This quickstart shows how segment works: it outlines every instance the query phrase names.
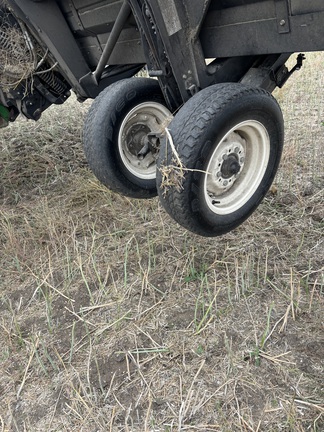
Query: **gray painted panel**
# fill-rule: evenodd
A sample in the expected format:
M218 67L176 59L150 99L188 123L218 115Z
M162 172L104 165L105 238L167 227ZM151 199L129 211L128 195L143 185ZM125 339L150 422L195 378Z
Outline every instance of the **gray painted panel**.
M322 0L290 0L291 10L292 14L294 15L310 13L315 12L324 11L324 1Z
M164 21L167 31L168 35L170 36L176 33L181 30L182 26L177 10L175 4L173 0L158 0L158 1Z
M108 25L112 26L120 10L122 2L116 2L112 4L104 4L91 9L85 9L79 12L79 16L82 23L85 29L90 29L95 27L99 27L103 25Z
M118 2L118 0L73 0L73 3L76 9L90 9L104 5L111 4Z
M324 12L320 12L315 14L309 14L294 16L290 18L291 32L283 34L278 32L276 19L257 22L244 23L220 27L204 27L201 33L201 40L204 52L206 57L222 57L248 55L257 55L277 53L302 52L311 51L324 50Z
M267 19L275 18L276 16L275 4L273 0L268 0L255 4L250 4L243 6L245 7L240 6L222 9L220 10L211 10L208 14L205 21L205 26L222 26L240 23L243 22L249 22Z

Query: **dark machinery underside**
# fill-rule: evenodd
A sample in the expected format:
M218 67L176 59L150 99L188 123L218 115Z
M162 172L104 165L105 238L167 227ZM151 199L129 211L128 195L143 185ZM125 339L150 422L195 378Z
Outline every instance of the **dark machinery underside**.
M284 64L293 52L324 50L324 3L320 0L212 0L130 0L126 1L72 0L68 2L63 0L10 0L0 2L0 94L1 118L12 121L21 113L29 119L39 120L42 112L52 104L61 104L68 98L72 89L81 101L87 98L94 98L106 87L114 82L134 75L145 66L150 76L158 79L169 109L174 112L196 92L213 84L225 82L242 82L272 91L277 86L282 86L293 71L301 67L303 58L299 56L295 67L290 72Z

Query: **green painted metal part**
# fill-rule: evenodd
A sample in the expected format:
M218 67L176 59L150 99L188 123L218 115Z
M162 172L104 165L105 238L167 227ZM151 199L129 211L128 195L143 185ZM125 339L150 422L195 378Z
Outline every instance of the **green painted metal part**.
M2 128L8 126L9 121L10 117L10 114L8 109L2 105L0 103L0 128Z

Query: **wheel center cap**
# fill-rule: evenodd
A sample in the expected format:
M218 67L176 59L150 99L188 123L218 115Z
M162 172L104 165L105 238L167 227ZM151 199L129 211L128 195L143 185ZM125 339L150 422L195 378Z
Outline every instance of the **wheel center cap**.
M234 154L230 154L224 161L222 164L221 171L222 177L227 179L239 173L241 167L238 160L237 156Z

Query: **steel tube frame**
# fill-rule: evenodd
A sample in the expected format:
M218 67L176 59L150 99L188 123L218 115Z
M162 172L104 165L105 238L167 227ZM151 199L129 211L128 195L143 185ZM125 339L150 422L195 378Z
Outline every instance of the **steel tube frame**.
M103 52L100 58L96 69L93 74L97 82L99 82L103 72L109 61L109 59L115 47L119 37L127 20L132 12L130 6L126 0L124 0L121 8L113 27Z

